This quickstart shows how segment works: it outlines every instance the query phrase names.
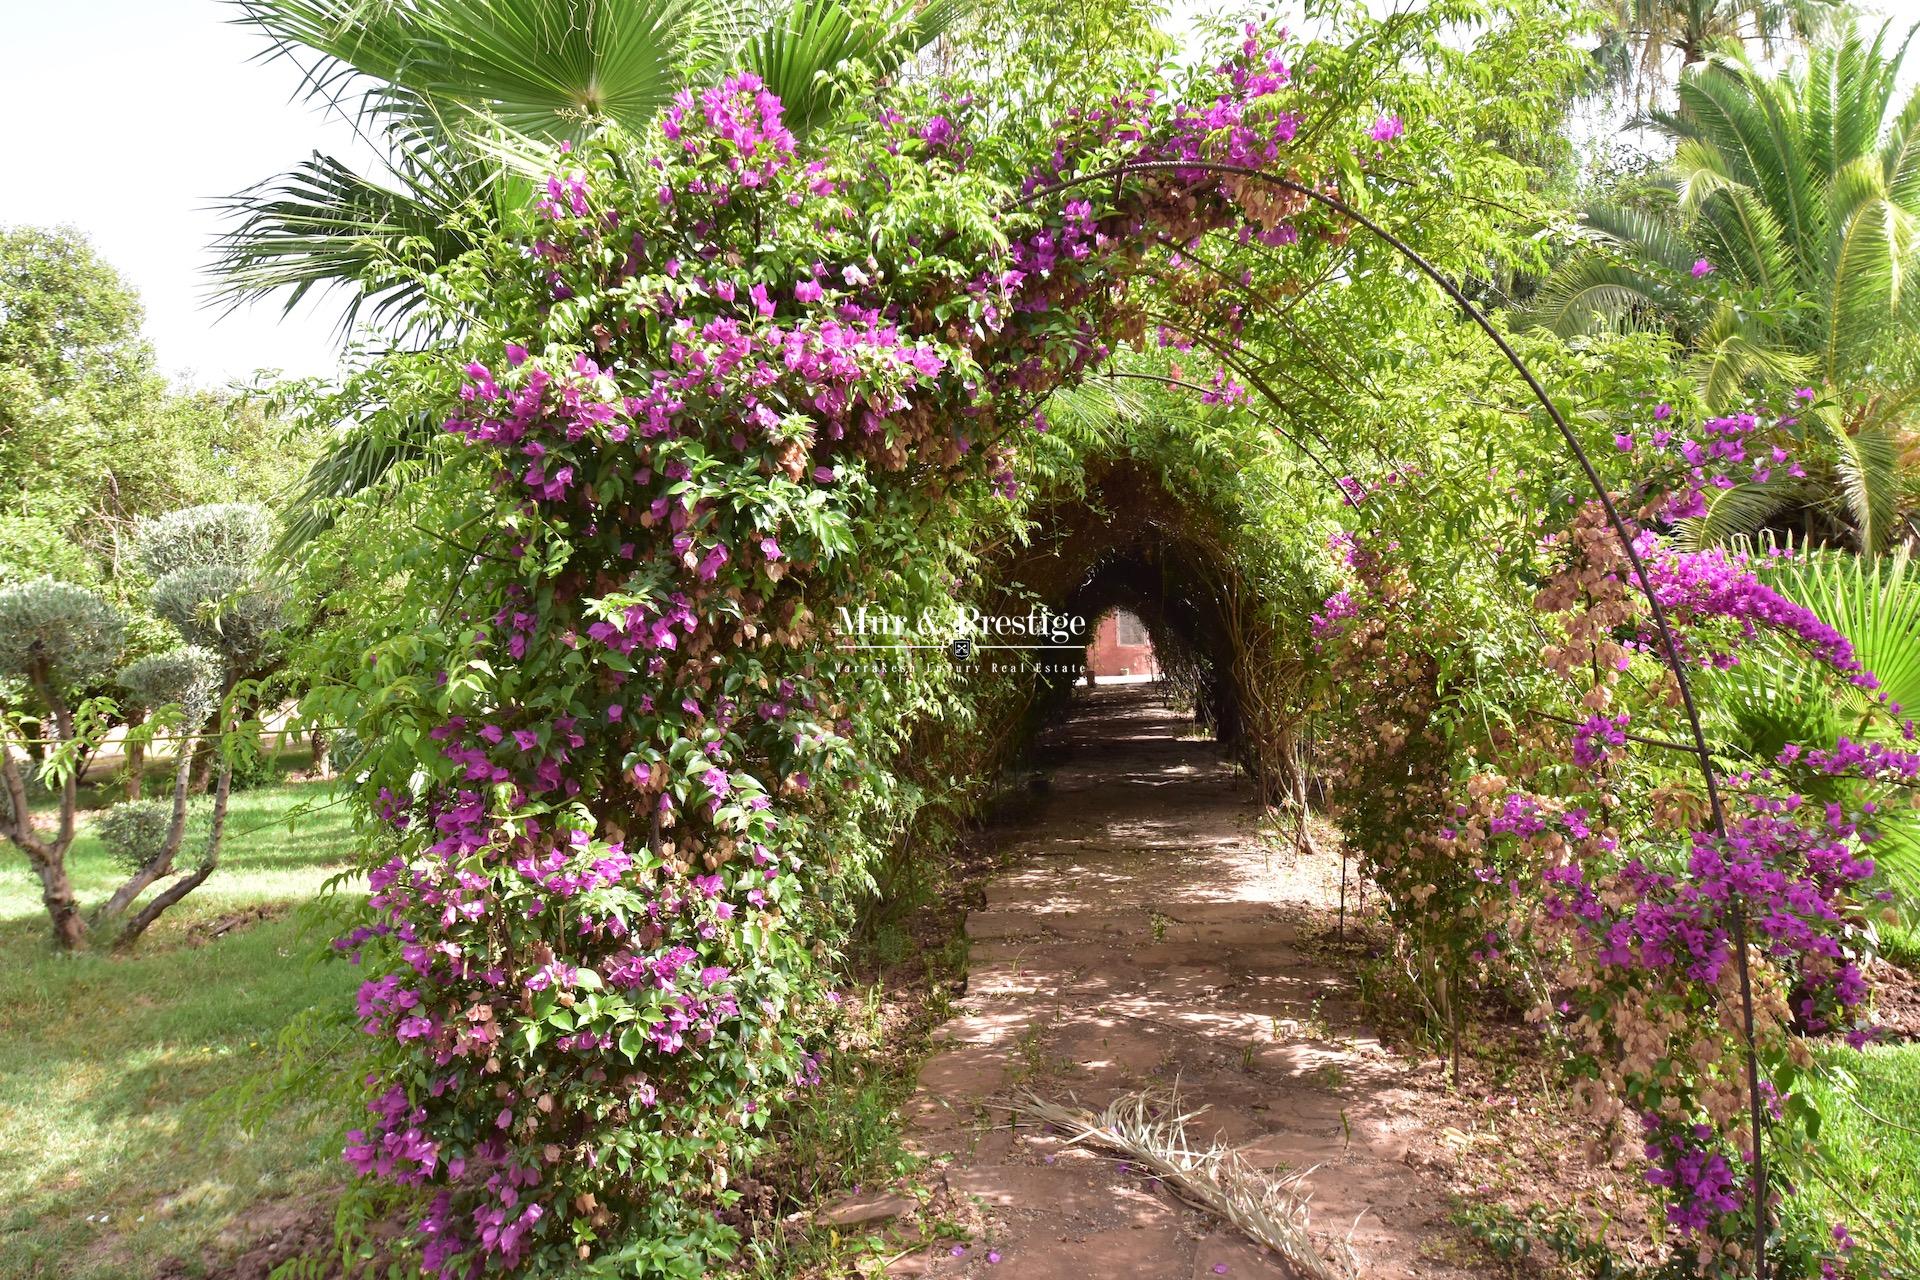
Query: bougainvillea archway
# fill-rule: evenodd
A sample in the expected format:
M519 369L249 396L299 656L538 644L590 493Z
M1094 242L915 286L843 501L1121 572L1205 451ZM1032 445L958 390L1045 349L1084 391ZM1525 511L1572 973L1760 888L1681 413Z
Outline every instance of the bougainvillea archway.
M654 140L571 151L543 188L538 237L473 254L438 282L470 325L458 369L431 352L413 372L445 398L449 449L405 561L407 587L353 686L320 699L356 716L370 742L366 787L385 826L366 918L337 945L371 970L357 1012L372 1045L367 1117L345 1152L356 1171L415 1195L420 1260L428 1273L698 1274L730 1236L710 1213L780 1096L817 1078L819 1031L836 1016L829 960L880 849L913 813L892 766L915 723L970 713L956 677L931 671L907 686L834 645L843 605L911 617L951 606L973 541L1048 442L1048 397L1110 366L1117 349L1189 345L1154 314L1158 301L1198 287L1201 246L1339 244L1353 231L1366 160L1403 136L1395 115L1301 136L1314 86L1288 66L1279 37L1250 28L1238 50L1175 94L1145 89L1090 105L1023 150L972 128L966 101L871 113L817 152L798 146L758 81L741 75L676 100ZM1703 737L1710 814L1670 778L1624 801L1628 754L1692 715L1685 674L1762 634L1786 633L1849 680L1870 683L1842 641L1729 555L1685 552L1628 526L1623 510L1659 529L1686 515L1705 488L1790 464L1776 414L1738 413L1685 430L1652 404L1588 473L1598 494L1530 533L1547 660L1581 715L1482 736L1466 751L1432 728L1448 675L1381 655L1423 635L1390 517L1416 486L1391 465L1375 480L1338 476L1353 526L1336 537L1314 642L1331 684L1389 730L1345 745L1346 821L1392 905L1444 925L1438 948L1485 969L1531 954L1554 966L1550 1007L1595 1115L1639 1136L1674 1225L1713 1269L1763 1265L1748 1236L1763 1131L1796 1122L1791 1084L1804 1033L1853 1024L1862 999L1854 895L1871 875L1860 811L1804 804L1794 774L1912 777L1917 758L1893 748L1824 743L1737 778L1745 810L1723 820ZM1228 412L1249 399L1227 344L1201 397ZM1544 408L1577 449L1581 439L1536 383ZM1646 853L1681 846L1677 870Z

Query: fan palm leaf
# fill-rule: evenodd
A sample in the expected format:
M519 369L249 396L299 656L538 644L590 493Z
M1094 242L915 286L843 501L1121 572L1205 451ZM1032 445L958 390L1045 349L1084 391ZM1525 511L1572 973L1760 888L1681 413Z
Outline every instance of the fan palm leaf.
M1879 691L1909 714L1920 711L1920 568L1904 548L1877 560L1830 552L1803 553L1780 560L1770 575L1771 584L1787 597L1808 608L1849 639L1859 660L1879 681ZM1892 726L1883 722L1879 732L1894 733Z
M1901 720L1920 706L1920 573L1904 548L1874 560L1838 551L1797 551L1789 541L1784 556L1762 558L1769 584L1847 637L1859 662L1879 681L1874 693L1834 679L1817 663L1783 645L1752 653L1735 669L1708 677L1712 711L1727 742L1755 760L1770 761L1789 743L1805 746L1829 745L1841 736L1902 740ZM1920 817L1900 795L1881 796L1880 838L1870 849L1883 877L1910 911L1920 900ZM1830 779L1815 786L1817 799L1844 799L1853 804L1870 797L1857 786ZM1875 714L1888 704L1901 709L1898 715Z
M229 219L229 230L214 241L215 299L229 308L278 294L289 312L314 290L326 290L346 280L354 283L341 324L344 331L363 317L377 323L398 320L415 313L424 297L419 272L447 263L476 246L475 229L497 221L507 186L496 169L430 146L421 145L395 150L395 180L387 183L360 175L337 160L317 152L290 172L230 198L219 206Z
M472 111L520 132L549 140L578 137L609 121L635 131L645 126L685 80L688 68L727 46L739 20L740 5L722 0L236 0L244 23L263 31L272 41L268 57L286 57L302 67L313 90L337 102L356 88L373 88L373 108L430 126Z
M739 56L743 66L754 72L783 103L783 123L799 135L828 115L836 103L829 73L848 62L858 60L876 75L891 75L913 55L950 30L973 9L971 0L932 0L922 5L910 2L872 18L838 0L796 0L747 43Z

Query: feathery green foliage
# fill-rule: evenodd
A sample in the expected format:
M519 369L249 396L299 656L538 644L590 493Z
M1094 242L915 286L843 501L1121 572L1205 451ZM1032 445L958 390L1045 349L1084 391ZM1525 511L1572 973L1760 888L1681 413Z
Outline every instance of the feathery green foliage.
M1813 514L1869 551L1887 546L1900 524L1903 495L1898 441L1912 426L1912 398L1920 384L1911 338L1920 317L1914 272L1920 265L1920 92L1897 102L1898 79L1907 46L1884 27L1869 37L1845 22L1809 47L1803 63L1777 76L1737 52L1717 55L1681 79L1676 108L1654 114L1653 123L1675 146L1667 201L1656 210L1602 205L1584 212L1579 232L1584 245L1549 277L1533 307L1533 320L1564 336L1607 326L1666 327L1688 345L1697 386L1709 408L1732 408L1756 387L1803 383L1823 389L1802 424L1817 467L1799 496ZM1748 493L1695 529L1713 539L1755 531L1782 514L1782 505Z

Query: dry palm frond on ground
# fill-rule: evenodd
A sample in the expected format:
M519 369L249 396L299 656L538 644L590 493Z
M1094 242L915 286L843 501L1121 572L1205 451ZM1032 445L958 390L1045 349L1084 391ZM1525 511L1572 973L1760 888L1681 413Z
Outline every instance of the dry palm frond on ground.
M1273 1251L1300 1274L1319 1280L1350 1280L1358 1271L1344 1240L1317 1244L1310 1233L1308 1198L1298 1190L1309 1169L1277 1178L1254 1167L1223 1144L1194 1145L1185 1126L1205 1109L1183 1113L1176 1094L1149 1090L1121 1095L1102 1112L1045 1101L1033 1095L1011 1104L1011 1110L1052 1126L1066 1134L1070 1143L1096 1146L1124 1156L1152 1172L1183 1198L1233 1224L1257 1243Z

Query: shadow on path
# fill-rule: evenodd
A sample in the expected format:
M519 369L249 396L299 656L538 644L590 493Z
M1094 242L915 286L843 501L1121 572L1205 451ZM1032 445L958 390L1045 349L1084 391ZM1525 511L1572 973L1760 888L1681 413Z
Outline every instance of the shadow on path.
M1188 1126L1195 1141L1225 1141L1260 1168L1315 1171L1307 1177L1316 1234L1348 1238L1365 1278L1478 1276L1446 1223L1446 1189L1408 1164L1409 1146L1423 1123L1412 1104L1412 1064L1387 1052L1361 1021L1353 976L1314 958L1301 940L1329 927L1339 868L1297 863L1291 851L1262 847L1253 788L1146 687L1077 690L1074 714L1045 743L1059 762L1046 795L1004 844L1005 868L988 883L986 909L968 917L969 984L957 1016L939 1029L908 1113L910 1143L938 1162L951 1195L981 1206L985 1236L957 1256L943 1245L895 1261L889 1275L1180 1279L1288 1276L1281 1264L1126 1166L1014 1119L1004 1101L1029 1092L1098 1109L1123 1092L1177 1085L1186 1110L1208 1109Z

